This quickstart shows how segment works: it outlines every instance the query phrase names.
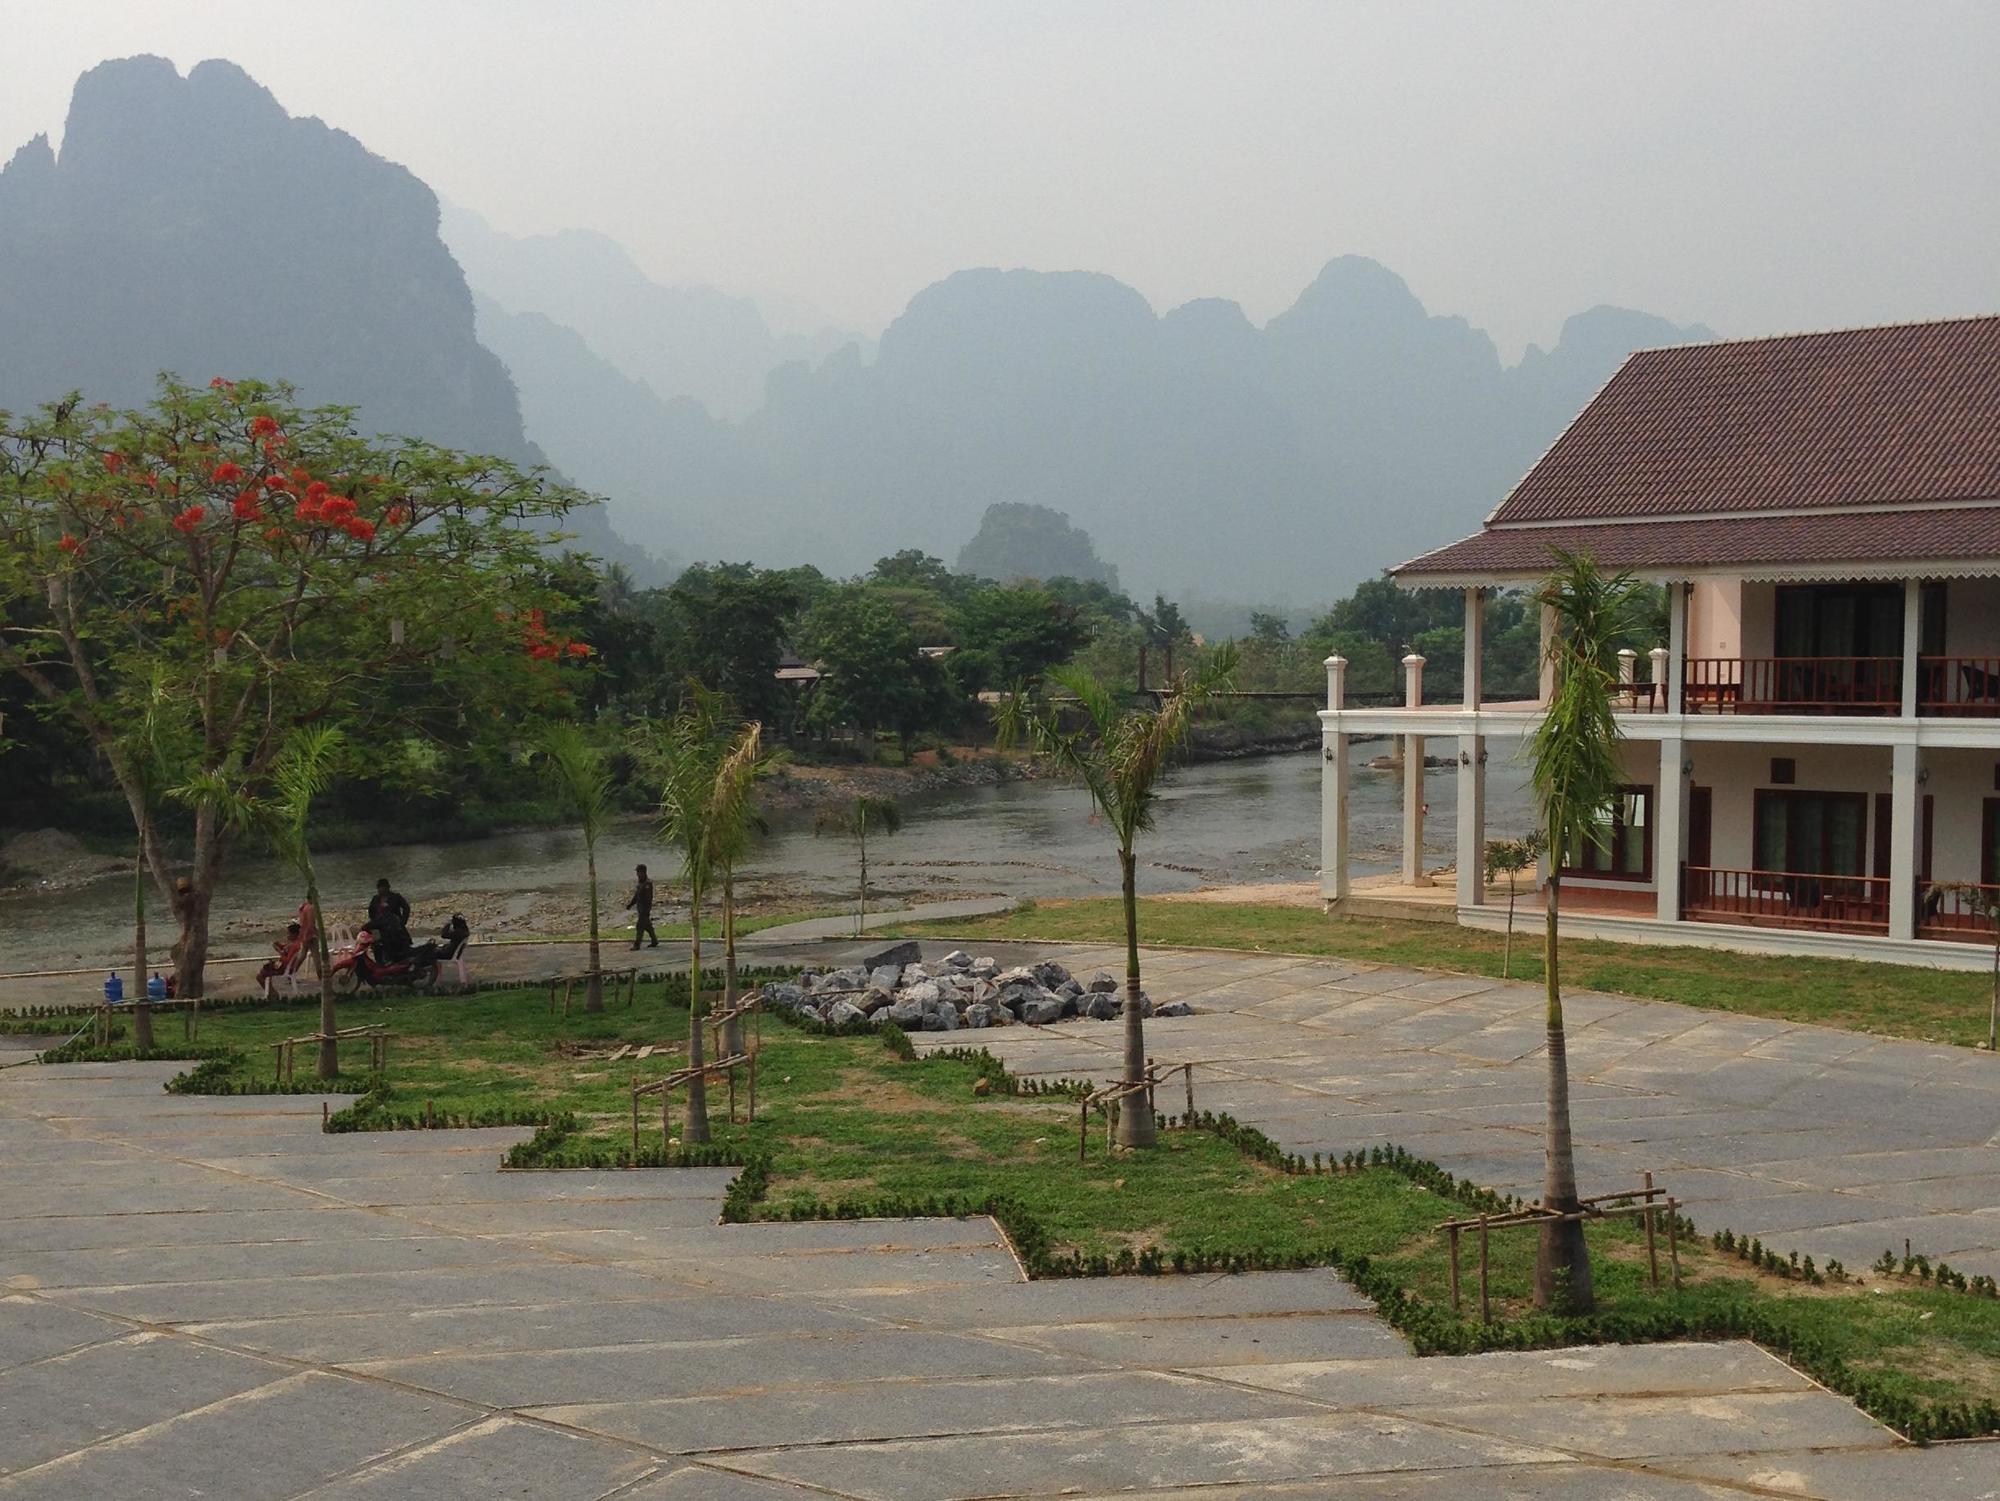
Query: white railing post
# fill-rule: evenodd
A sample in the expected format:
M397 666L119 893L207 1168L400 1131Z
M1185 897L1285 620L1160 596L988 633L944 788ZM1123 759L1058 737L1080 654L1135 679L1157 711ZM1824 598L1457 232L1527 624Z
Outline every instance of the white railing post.
M1619 693L1628 708L1636 707L1636 668L1637 652L1627 646L1618 650L1618 685Z
M1656 647L1649 650L1650 681L1653 686L1652 696L1661 712L1669 709L1668 692L1668 662L1671 655L1666 647Z
M1424 866L1425 776L1425 738L1420 734L1410 734L1404 740L1404 775L1403 840L1401 875L1404 885L1421 886L1429 884ZM1421 708L1423 671L1426 658L1413 652L1404 658L1406 707Z
M1323 730L1322 763L1321 896L1327 907L1345 898L1350 892L1349 851L1350 760L1348 735L1330 724ZM1344 683L1347 661L1336 654L1324 660L1327 679L1327 706L1330 713L1340 713L1344 707Z

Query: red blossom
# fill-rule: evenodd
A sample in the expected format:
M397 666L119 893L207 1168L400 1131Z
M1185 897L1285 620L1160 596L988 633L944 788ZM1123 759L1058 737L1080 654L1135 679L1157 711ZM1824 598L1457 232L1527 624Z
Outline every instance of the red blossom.
M74 535L64 534L57 545L64 552L71 555L80 554L83 545Z
M581 641L571 640L566 647L569 655L578 659L590 656L591 649L587 644Z
M263 438L273 437L279 433L279 426L275 418L268 415L259 415L252 420L250 431L253 436Z
M301 500L295 510L295 519L310 523L319 521L321 513L319 506L308 500Z
M264 480L265 486L274 493L286 491L290 489L290 482L284 475L275 473Z
M302 467L294 466L289 473L294 485L307 486L311 481L311 477L308 471Z
M172 525L183 533L192 534L205 518L205 508L198 505L187 508L174 517Z
M209 384L210 389L217 390L233 389L234 383L218 375L212 378Z
M242 491L236 496L232 504L233 513L239 521L254 522L264 519L265 514L260 504L260 496L256 489L250 488Z
M284 449L285 441L282 434L265 439L262 448L263 455L267 461L275 458Z
M304 484L304 493L307 499L317 501L322 500L329 492L329 485L325 481L313 480L308 483L303 479L304 471L297 470L293 472L293 484Z
M408 522L410 515L409 508L397 502L386 511L384 521L391 526L400 526Z
M321 509L324 516L330 521L339 522L356 514L356 504L351 498L340 495L331 495L321 501ZM313 498L309 490L308 499Z
M113 474L118 473L127 461L123 453L111 452L103 455L103 464L107 471Z
M217 484L227 484L241 480L243 472L238 465L230 461L224 461L213 470L210 480Z
M277 526L272 526L265 529L263 536L266 541L274 543L282 542L285 535L282 528Z
M349 535L358 541L368 543L374 540L377 531L373 522L365 518L356 517L347 522L345 528Z

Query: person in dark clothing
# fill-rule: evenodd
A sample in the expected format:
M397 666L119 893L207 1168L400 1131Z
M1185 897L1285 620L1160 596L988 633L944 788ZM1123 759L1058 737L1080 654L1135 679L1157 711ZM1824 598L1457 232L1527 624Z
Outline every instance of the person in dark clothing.
M369 904L368 911L369 926L373 928L387 915L393 915L399 925L407 930L412 910L408 901L392 889L388 878L380 878L376 884L376 891Z
M469 941L469 924L462 913L455 913L440 930L439 937L444 944L438 957L442 960L456 959Z
M633 893L625 905L627 910L635 910L633 950L640 949L642 937L650 937L650 946L657 948L659 941L651 916L655 888L645 865L641 864L636 867L636 881Z
M371 917L369 927L374 939L372 950L375 961L384 965L396 963L409 958L413 950L412 940L404 920L392 907L386 907L377 915Z

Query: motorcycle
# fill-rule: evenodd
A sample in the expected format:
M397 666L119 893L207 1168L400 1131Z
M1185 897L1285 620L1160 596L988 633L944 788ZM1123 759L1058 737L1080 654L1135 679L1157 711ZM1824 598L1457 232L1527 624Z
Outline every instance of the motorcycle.
M332 962L332 979L335 990L350 995L365 985L374 989L392 986L431 987L437 980L439 968L437 945L428 942L415 948L404 958L388 962L379 961L374 957L375 934L365 926L355 936L353 944Z

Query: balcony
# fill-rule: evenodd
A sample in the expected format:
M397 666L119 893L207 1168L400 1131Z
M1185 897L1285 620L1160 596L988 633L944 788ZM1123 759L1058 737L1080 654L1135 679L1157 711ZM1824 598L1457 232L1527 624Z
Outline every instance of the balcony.
M1688 658L1683 701L1687 713L1811 715L1816 714L1893 716L1901 712L1903 661L1893 657ZM1928 717L2000 717L2000 657L1926 656L1918 659L1918 713ZM1659 698L1652 685L1640 684L1636 707L1655 708Z
M1965 883L1943 883L1930 886L1924 897L1919 913L1917 931L1920 938L1987 944L1994 943L1996 926L1993 911L2000 903L2000 886Z
M1889 880L1882 877L1726 869L1691 865L1683 867L1682 910L1686 920L1861 934L1886 934L1889 926Z

